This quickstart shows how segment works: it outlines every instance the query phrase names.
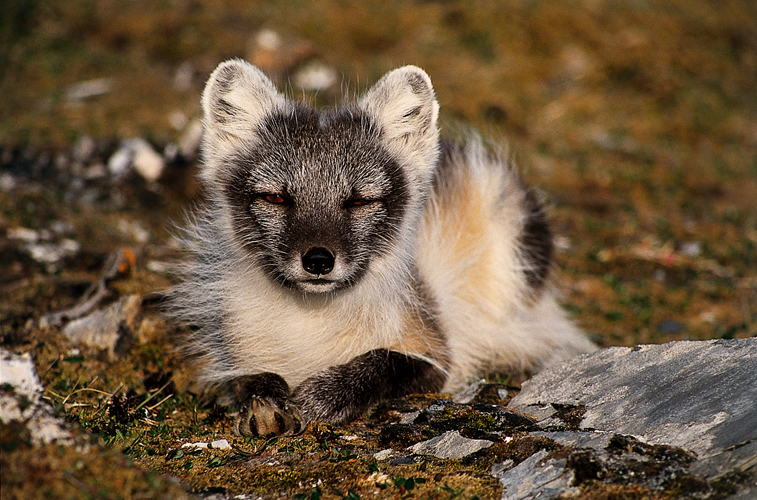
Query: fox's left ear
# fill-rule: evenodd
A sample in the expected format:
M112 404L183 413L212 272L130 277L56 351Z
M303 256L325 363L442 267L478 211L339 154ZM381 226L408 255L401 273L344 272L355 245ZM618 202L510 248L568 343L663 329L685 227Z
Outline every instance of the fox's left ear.
M388 73L358 101L358 105L369 113L381 127L382 138L389 149L394 153L408 160L410 168L417 169L419 174L430 173L435 166L438 154L438 105L430 79L422 69L414 66L404 66Z

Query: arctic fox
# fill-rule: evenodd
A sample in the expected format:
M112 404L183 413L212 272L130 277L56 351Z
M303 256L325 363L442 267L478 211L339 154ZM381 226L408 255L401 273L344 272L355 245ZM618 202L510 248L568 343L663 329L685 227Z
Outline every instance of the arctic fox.
M355 418L377 401L422 392L454 391L484 372L528 373L594 347L567 318L556 302L548 280L553 251L551 233L537 195L530 191L509 162L488 152L475 137L462 146L439 140L438 106L429 77L419 67L407 66L389 72L356 102L322 112L285 98L259 69L238 59L222 63L212 74L202 96L204 123L202 180L210 200L188 229L186 241L196 258L185 270L185 281L174 290L174 314L195 327L187 350L200 358L200 381L228 389L239 408L234 432L262 436L298 433L312 421L342 422Z

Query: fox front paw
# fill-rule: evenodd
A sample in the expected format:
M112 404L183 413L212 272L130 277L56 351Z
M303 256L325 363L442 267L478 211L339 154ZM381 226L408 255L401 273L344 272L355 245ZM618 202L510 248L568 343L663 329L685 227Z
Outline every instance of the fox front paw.
M265 437L299 434L302 430L302 420L299 412L294 406L287 404L280 405L268 399L252 396L242 405L234 423L234 433L242 436Z

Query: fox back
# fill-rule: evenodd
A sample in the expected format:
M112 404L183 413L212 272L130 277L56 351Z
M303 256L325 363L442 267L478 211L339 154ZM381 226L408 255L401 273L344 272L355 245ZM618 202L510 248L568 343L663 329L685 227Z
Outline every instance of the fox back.
M299 431L301 424L317 419L339 422L354 417L377 399L423 390L455 390L483 372L530 373L560 359L594 348L566 318L555 301L549 279L553 239L540 203L509 162L489 153L475 136L462 146L438 139L438 106L429 77L419 68L407 66L388 73L360 99L342 107L320 111L286 99L258 69L239 60L221 64L212 75L203 94L204 130L202 179L210 200L188 229L185 241L196 257L185 269L185 281L174 290L173 313L197 328L187 342L187 351L201 358L200 380L231 389L244 415L236 428L241 434L276 434Z

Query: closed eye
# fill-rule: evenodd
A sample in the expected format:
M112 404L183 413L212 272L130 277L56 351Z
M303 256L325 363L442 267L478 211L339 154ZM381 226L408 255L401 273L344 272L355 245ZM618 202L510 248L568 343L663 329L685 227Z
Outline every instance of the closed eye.
M346 200L344 204L345 208L352 208L365 206L370 205L377 203L381 201L380 199L364 198L352 198Z

